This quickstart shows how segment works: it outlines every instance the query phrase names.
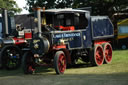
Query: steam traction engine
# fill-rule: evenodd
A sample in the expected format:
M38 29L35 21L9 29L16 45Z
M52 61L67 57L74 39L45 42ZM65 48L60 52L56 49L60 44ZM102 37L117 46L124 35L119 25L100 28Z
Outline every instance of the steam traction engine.
M26 30L25 32L25 28L24 30L21 26L17 26L17 28L15 28L14 18L13 17L9 17L7 11L7 10L2 9L2 16L0 24L0 38L1 36L0 41L0 68L4 68L3 67L7 69L14 69L18 68L21 63L21 59L23 51L22 49L27 47L28 46L27 41L32 38L32 35L31 30Z
M96 66L100 66L104 63L110 63L112 60L112 53L111 40L113 36L113 26L111 22L107 16L90 16L90 12L88 11L79 10L71 9L57 9L41 10L38 7L37 12L37 19L36 17L38 28L38 32L34 34L34 35L30 43L30 51L25 53L22 60L24 73L29 74L29 73L33 73L35 70L37 65L48 64L52 64L54 67L57 74L63 74L67 66L68 65L73 64L80 58L85 62L91 62L92 65Z

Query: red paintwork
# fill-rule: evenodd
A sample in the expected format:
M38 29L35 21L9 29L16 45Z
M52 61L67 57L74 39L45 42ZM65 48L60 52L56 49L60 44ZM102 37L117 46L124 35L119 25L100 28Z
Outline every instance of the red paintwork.
M14 44L18 45L21 44L25 43L27 41L23 38L15 38L17 37L13 38L14 42Z
M55 45L54 44L53 49L65 49L66 47L66 45Z
M64 72L66 68L66 56L65 58L64 54L60 54L58 60L58 67L60 72L63 73L64 73Z
M65 49L61 50L64 52L67 59L67 63L70 64L71 64L71 56L69 50Z
M28 70L34 72L35 70L31 65L30 67L29 65Z
M26 32L25 35L25 39L32 39L32 33L30 32Z
M57 50L62 50L64 52L67 59L67 63L70 64L71 64L71 57L69 52L66 48L66 45L55 45L51 47L50 51Z
M98 65L102 65L104 60L103 51L103 50L101 46L97 46L99 47L95 48L95 59Z
M111 41L98 40L96 41L94 41L94 45L99 44L103 44Z
M106 44L104 50L105 54L104 52L106 62L109 63L112 61L112 48L110 44Z
M67 59L67 63L70 64L71 64L71 59L69 51L66 49L66 45L57 45L53 46L50 50L52 51L53 50L60 50L61 49L65 54Z
M66 27L60 26L60 29L65 30L63 31L70 30L75 30L75 27L74 26L70 26Z
M66 26L68 27L60 26L54 26L56 27L63 30L64 31L69 30L73 30L71 31L75 30L75 27L73 26Z

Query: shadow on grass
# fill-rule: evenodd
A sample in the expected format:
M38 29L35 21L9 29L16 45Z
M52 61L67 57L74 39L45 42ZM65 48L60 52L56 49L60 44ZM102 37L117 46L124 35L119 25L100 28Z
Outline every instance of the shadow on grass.
M83 68L94 67L89 63L80 63L82 64L77 64L66 67L69 69L72 68Z
M112 74L108 74L104 73L106 74L100 73L97 74L93 73L88 73L90 74L86 73L84 73L78 74L82 71L76 71L79 72L75 74L74 72L72 73L70 73L71 71L69 73L65 73L64 76L84 76L82 77L87 76L109 76L113 75L112 76L122 75L125 76L126 74L128 79L128 72L124 72L120 73L122 72L118 73L116 72ZM11 77L13 77L16 76L14 77L20 76L18 77L23 76L27 76L29 75L25 75L23 72L22 68L15 70L8 70L10 71L3 69L4 70L0 70L0 77L9 77L7 76ZM36 70L35 74L31 75L28 76L34 76L45 75L43 76L48 75L56 75L55 71L53 67L37 67ZM84 64L86 63L82 64L78 64L71 66L66 69L70 70L71 69L76 70L77 68L77 70L81 68L94 68L88 63ZM98 69L96 68L97 69L92 69L94 70Z
M0 85L127 85L128 81L128 72L123 72L106 74L100 73L98 74L92 73L93 74L89 73L91 74L85 73L87 74L83 73L79 74L72 73L74 74L70 73L67 73L63 75L55 75L54 69L53 68L39 67L38 66L36 74L32 75L27 75L23 74L22 69L14 70L15 71L0 70ZM80 65L80 68L84 66L85 67L83 64L81 67ZM52 72L53 73L48 73L48 72ZM77 69L79 66L78 64ZM5 83L2 83L3 82Z
M1 69L0 72L0 77L13 76L19 76L32 75L37 75L43 73L52 72L53 70L53 68L43 67L37 67L36 70L37 71L33 74L24 74L24 73L22 69L23 68L20 68L16 70L11 70Z
M16 70L12 70L0 69L0 77L13 76L24 76L25 74L23 72L22 68L20 68ZM55 71L53 67L43 67L39 66L41 67L36 67L36 71L34 75L48 74L50 73L48 72L51 72L50 75L56 75ZM78 64L71 66L67 67L67 69L70 69L75 68L73 69L86 68L91 67L91 65L87 64Z

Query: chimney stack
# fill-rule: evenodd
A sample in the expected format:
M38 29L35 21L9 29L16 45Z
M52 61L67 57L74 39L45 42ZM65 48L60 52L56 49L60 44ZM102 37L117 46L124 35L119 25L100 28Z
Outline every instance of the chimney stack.
M6 9L2 9L2 24L3 22L2 26L2 30L3 36L1 37L5 37L4 38L8 36L9 35L8 26L8 14Z

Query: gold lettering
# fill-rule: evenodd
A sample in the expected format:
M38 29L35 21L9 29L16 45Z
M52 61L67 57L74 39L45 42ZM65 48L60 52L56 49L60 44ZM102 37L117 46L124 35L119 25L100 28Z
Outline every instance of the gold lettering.
M39 40L33 40L33 43L37 43L41 41Z

